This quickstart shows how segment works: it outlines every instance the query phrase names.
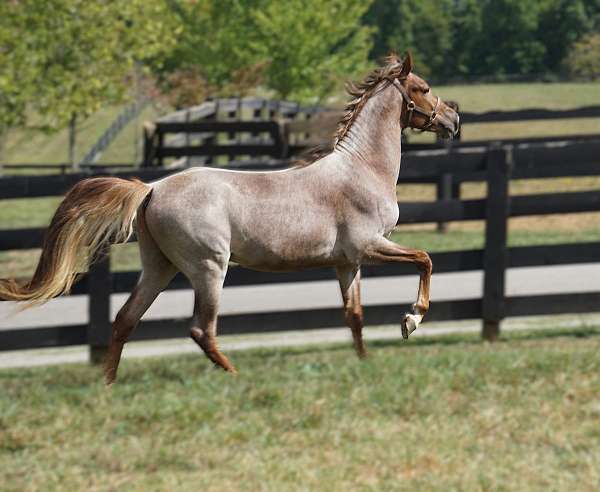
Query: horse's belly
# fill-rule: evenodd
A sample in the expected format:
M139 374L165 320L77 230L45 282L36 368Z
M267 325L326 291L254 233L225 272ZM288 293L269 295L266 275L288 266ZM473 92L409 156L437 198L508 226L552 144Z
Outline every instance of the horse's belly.
M339 255L336 251L335 240L330 240L323 238L317 240L299 236L286 241L281 237L274 241L265 241L247 238L243 241L233 242L231 252L232 261L248 268L269 271L287 271L336 264Z

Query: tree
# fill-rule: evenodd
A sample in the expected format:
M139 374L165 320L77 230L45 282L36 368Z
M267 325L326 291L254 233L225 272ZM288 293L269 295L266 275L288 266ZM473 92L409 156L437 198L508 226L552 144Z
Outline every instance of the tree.
M448 71L448 58L452 48L452 26L454 5L452 0L422 0L418 2L407 0L392 2L377 0L365 17L365 22L377 22L380 30L376 40L374 55L381 56L391 51L403 51L410 49L415 57L416 65L416 71L421 75L427 77L434 75L440 77Z
M287 0L286 2L272 1L262 9L254 9L253 16L257 35L251 46L260 59L267 59L266 80L269 87L273 89L283 98L309 99L315 96L320 99L329 94L340 81L357 74L366 68L367 57L371 46L372 28L360 25L359 21L369 7L370 2L362 0Z
M163 80L168 79L168 72L197 70L205 79L212 94L229 94L262 84L276 92L278 96L305 99L324 96L330 92L338 81L357 74L366 66L372 28L361 25L360 20L371 2L355 0L291 0L284 2L276 0L169 0L169 4L183 27L181 39L164 64L167 73L163 74Z
M378 57L392 50L413 49L417 63L417 70L424 75L432 75L439 79L448 79L456 76L530 74L557 73L573 44L583 36L600 30L600 0L420 0L399 0L392 2L385 0L375 0L362 22L377 28L371 57Z
M546 53L546 48L537 35L540 11L542 7L540 2L524 2L520 0L487 0L482 6L482 28L473 55L472 72L485 75L519 74L538 73L544 72L544 57Z
M592 3L585 0L551 0L546 3L541 11L538 32L538 37L543 43L546 49L544 64L545 69L552 72L558 72L563 61L574 43L593 29L593 19L586 10L586 4Z
M476 65L479 61L473 56L477 50L477 46L482 34L482 3L478 0L456 0L451 20L452 38L451 46L442 75L450 78L460 76L468 76L472 71L472 67Z
M568 70L571 75L575 77L596 80L600 77L600 34L592 34L583 38L573 46L565 61Z
M204 79L206 93L228 94L241 73L252 70L259 62L249 49L248 42L254 34L251 13L253 9L261 6L264 0L167 0L167 3L181 30L178 43L164 58L162 69L157 70L167 88L176 89L175 85L181 78L185 81L196 79L195 85L201 86L200 79Z
M13 62L8 70L16 74L26 70L25 83L15 91L19 93L17 100L24 101L20 108L14 108L13 118L20 114L23 123L25 106L37 112L41 116L40 129L53 130L69 125L71 131L70 160L74 163L76 123L104 106L122 101L127 96L128 80L136 63L157 56L174 42L174 26L169 24L168 10L163 0L120 0L89 2L82 0L12 0L6 8L11 12L10 27L18 33L14 42L18 55L11 55ZM26 65L25 69L17 66L19 60Z
M27 31L27 18L21 10L15 7L13 2L0 2L0 161L2 157L2 146L5 135L10 128L23 125L26 120L26 114L27 104L35 89L35 83L38 78L36 69L29 61L29 55L27 44L22 42L22 33Z

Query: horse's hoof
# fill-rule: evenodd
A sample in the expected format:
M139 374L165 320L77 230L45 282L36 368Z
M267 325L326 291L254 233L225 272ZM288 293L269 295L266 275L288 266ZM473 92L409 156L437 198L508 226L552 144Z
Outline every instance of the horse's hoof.
M408 339L409 335L417 329L418 323L414 315L410 314L406 314L403 319L401 325L402 335L404 339Z

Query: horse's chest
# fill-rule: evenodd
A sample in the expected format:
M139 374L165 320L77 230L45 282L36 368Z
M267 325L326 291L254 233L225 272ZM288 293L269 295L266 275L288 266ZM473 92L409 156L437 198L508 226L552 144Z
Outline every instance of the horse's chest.
M379 224L381 229L381 233L385 235L392 231L396 225L399 217L399 211L397 201L388 199L378 202L377 209L377 215Z
M396 225L399 215L398 206L394 196L393 198L380 195L372 198L366 207L352 211L355 213L349 217L349 221L355 228L359 228L362 233L370 236L374 234L380 235L389 233Z

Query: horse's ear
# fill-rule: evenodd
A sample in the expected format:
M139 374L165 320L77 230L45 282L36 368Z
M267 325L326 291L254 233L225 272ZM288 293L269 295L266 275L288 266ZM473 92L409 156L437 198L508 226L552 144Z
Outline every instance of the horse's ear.
M406 77L412 72L413 68L413 60L411 51L409 50L406 55L402 64L401 72L400 73L400 77Z

